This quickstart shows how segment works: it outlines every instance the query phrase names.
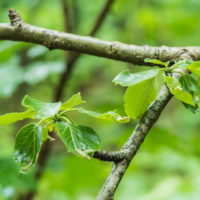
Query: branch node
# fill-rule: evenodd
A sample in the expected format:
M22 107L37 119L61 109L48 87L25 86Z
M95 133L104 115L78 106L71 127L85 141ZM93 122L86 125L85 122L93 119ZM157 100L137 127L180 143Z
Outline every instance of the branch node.
M195 54L190 51L186 48L183 48L179 50L174 56L174 60L187 59L192 60L196 60L196 58Z
M13 9L9 9L8 12L9 10L9 14L8 15L12 26L21 27L23 23L23 21L20 15L17 11Z
M94 152L93 157L103 161L108 161L117 163L123 160L128 157L128 151L126 150L121 150L119 151L110 152L102 151L98 151Z

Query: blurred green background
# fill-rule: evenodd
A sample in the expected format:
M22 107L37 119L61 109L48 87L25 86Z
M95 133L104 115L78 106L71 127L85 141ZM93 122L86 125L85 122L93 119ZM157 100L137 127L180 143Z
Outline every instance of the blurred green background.
M172 100L162 114L160 119L148 135L140 150L133 160L116 193L116 200L130 200L134 199L141 200L200 200L200 194L200 125L199 114L193 114L187 110L176 100ZM48 159L48 164L40 181L36 183L33 176L35 168L28 174L21 177L18 176L18 166L14 163L12 156L15 136L18 129L26 122L20 122L13 125L1 126L0 153L0 200L14 199L30 190L37 190L36 200L93 200L104 182L111 168L111 164L93 159L89 160L69 154L63 144L59 141L54 142L53 152ZM111 10L96 37L106 40L123 42L130 44L158 46L162 45L177 46L198 46L200 27L200 0L116 0L112 6ZM25 94L44 101L52 101L59 78L63 71L65 54L62 50L50 51L44 47L36 45L6 41L0 41L0 114L15 111L22 111L21 100ZM129 69L133 72L146 68L102 58L83 55L76 64L64 92L63 101L80 90L89 110L104 112L110 110L118 109L120 114L124 114L123 103L124 89L113 84L112 80L116 74L125 69ZM0 0L0 6L1 10L0 15L1 22L9 22L7 15L7 8L13 8L19 11L26 22L39 26L64 31L63 15L60 0ZM137 122L133 120L128 124L116 124L88 118L80 114L71 113L71 116L77 123L93 127L100 135L102 142L102 148L110 151L119 149L128 138ZM70 13L73 24L74 34L87 35L106 0L68 0L70 4Z

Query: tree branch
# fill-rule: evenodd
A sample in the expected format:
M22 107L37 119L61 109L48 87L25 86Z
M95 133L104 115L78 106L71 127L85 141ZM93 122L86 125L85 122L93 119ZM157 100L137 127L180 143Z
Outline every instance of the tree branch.
M116 163L115 162L110 174L101 190L98 195L97 200L113 200L114 196L114 194L122 178L132 159L137 152L145 137L153 125L157 120L160 114L172 96L166 86L164 85L159 94L158 98L157 98L146 112L136 127L131 136L124 146L123 146L121 150L129 150L129 156L121 161L121 162Z
M73 67L80 57L81 54L80 54L76 52L72 52L74 53L70 53L67 58L69 60L66 67L65 66L65 70L60 79L57 89L57 94L55 99L56 101L60 99L62 95L62 92L61 92L64 88L67 81L71 75L71 74ZM92 29L89 34L91 36L95 35L100 28L105 19L114 0L107 0L104 7L103 8L96 20ZM66 13L67 7L66 1L65 0L62 0L63 6L65 7L64 11L66 11L63 13ZM70 30L68 32L72 30L66 27L70 26L65 24L66 30ZM70 23L69 20L69 16L65 14L65 18L68 18L68 23ZM66 21L65 23L67 23ZM63 2L64 1L64 4Z
M70 11L68 7L68 3L67 5L66 0L61 0L62 7L63 13L64 18L63 16L64 21L65 31L66 32L71 33L72 31L72 25L69 11Z
M162 61L170 61L176 58L180 51L186 51L194 56L192 60L200 60L200 47L168 47L164 46L160 47L140 46L124 44L119 42L113 42L105 41L93 38L86 36L82 36L60 32L48 29L42 28L27 24L21 21L21 17L20 19L11 19L11 25L7 24L0 24L0 40L6 40L21 41L43 45L49 48L50 50L55 49L68 50L92 55L102 57L118 60L135 64L140 65L149 65L146 63L144 63L144 59L147 58L158 59Z
M129 45L117 42L108 42L92 38L59 32L34 26L27 24L25 24L18 14L10 10L10 15L11 25L5 24L0 24L0 40L9 40L30 42L46 46L50 49L55 49L70 50L78 52L122 61L140 65L144 65L144 58L151 58L158 59L162 61L170 61L175 59L184 57L195 60L200 60L200 47L154 47ZM148 132L157 120L160 114L172 96L166 86L164 85L157 98L152 104L139 122L126 144L122 147L121 151L129 151L129 154L119 162L115 162L111 172L99 194L96 200L112 200L115 192L122 178L132 159L137 152L144 139ZM104 159L112 158L111 154L101 153L97 152L95 156ZM119 154L115 152L116 158Z
M69 52L71 53L65 55L65 70L62 74L56 90L55 90L53 98L53 101L58 101L61 99L65 86L66 83L69 79L74 65L81 55L81 54L74 52ZM42 174L48 157L51 152L52 146L53 145L50 141L46 141L41 150L38 161L38 167L36 171L36 180L40 179L40 178ZM99 29L109 11L109 9L114 1L115 0L107 0L101 12L96 21L94 26L90 32L91 36L95 34ZM115 162L119 161L123 158L124 152L106 152L102 151L104 152L95 152L93 157L101 160L108 161L115 161ZM67 0L61 0L64 19L64 25L66 32L72 33L72 24L70 18L68 5L66 1ZM9 15L11 22L12 25L19 26L16 23L19 18L21 20L19 20L22 25L23 21L17 12L11 9L12 10L9 10ZM33 199L35 195L35 191L30 191L24 195L19 197L18 200L26 199L29 200Z
M117 163L121 161L127 157L128 157L129 153L129 150L125 149L124 150L116 151L113 152L99 151L94 152L93 156L91 157L104 161L109 161Z
M97 18L96 22L95 22L94 26L90 32L89 35L91 36L95 35L100 28L103 23L103 22L109 11L111 6L115 0L107 0L107 1L104 6L101 12Z
M172 97L172 95L168 89L166 85L163 85L156 100L154 101L140 120L129 139L121 149L121 151L126 150L129 152L129 155L124 158L121 162L115 163L107 179L99 193L96 200L113 200L115 192L121 180L130 164L131 161L139 149L149 131L156 122L164 108ZM183 52L179 54L179 60L184 59L192 59L192 55L191 55L186 52L182 51ZM177 73L173 73L174 78L179 78L181 74ZM188 73L188 71L184 69L178 69L184 73Z

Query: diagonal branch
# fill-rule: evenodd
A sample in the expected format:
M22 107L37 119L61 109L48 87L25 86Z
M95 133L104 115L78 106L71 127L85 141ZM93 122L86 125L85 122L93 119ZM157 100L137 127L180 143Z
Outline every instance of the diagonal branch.
M125 173L131 162L131 161L136 154L144 140L149 131L156 122L158 119L161 113L169 101L172 97L172 95L168 89L166 85L163 85L156 100L154 101L140 120L129 139L121 149L120 151L124 151L125 150L129 152L129 155L126 155L126 156L121 162L115 163L107 179L97 197L97 200L113 200L115 192L119 184ZM179 56L179 60L184 59L192 59L191 55L188 54L184 52L182 52ZM181 74L177 73L173 73L173 77L179 78ZM187 70L181 69L180 70L184 73L188 73Z
M65 69L65 70L62 75L59 82L57 89L57 93L55 99L55 100L59 100L60 99L62 95L62 91L64 88L66 84L66 83L71 75L72 70L75 64L78 60L80 57L82 55L76 52L72 52L74 53L70 53L67 59L69 60ZM94 26L90 32L89 35L91 36L95 35L100 28L106 17L109 12L110 8L112 4L115 0L107 0L105 4L105 5L97 18L96 22L95 22ZM66 11L63 13L66 13L67 7L66 1L65 0L61 0L65 2L63 4L65 8L64 10ZM68 22L69 22L69 18L67 14L65 14L65 18L68 18ZM69 25L68 26L66 25L66 30L70 30L67 32L71 31L71 29L67 28Z
M29 25L24 23L18 14L12 10L10 10L11 25L5 24L0 24L0 40L9 40L30 42L46 46L50 49L72 50L81 53L85 53L93 55L132 63L140 65L144 65L144 58L151 58L158 59L162 61L171 61L183 55L194 60L200 60L200 47L154 47L129 45L116 42L108 42L88 37L73 35ZM111 172L97 198L97 200L111 200L114 198L114 194L122 178L132 159L137 152L144 139L148 132L157 120L160 114L172 96L166 86L164 85L159 94L158 98L153 103L139 122L130 138L120 151L129 151L128 156L121 161L115 162Z
M89 34L90 36L94 36L100 28L104 21L106 16L107 16L107 15L109 11L111 6L115 0L107 0L107 1L104 6L102 10L97 18L93 28L92 29Z
M160 114L172 96L166 86L164 85L159 94L159 95L144 115L136 127L128 141L126 143L122 148L122 150L129 150L129 154L127 158L124 159L120 162L116 163L115 162L110 174L101 190L98 195L97 200L113 200L114 196L114 194L119 184L129 165L132 159L137 152L144 139L148 132L157 120L160 115Z
M63 13L64 18L63 16L64 21L65 31L66 32L71 33L72 31L72 25L71 21L70 12L69 12L70 10L66 1L67 0L61 0L62 7Z

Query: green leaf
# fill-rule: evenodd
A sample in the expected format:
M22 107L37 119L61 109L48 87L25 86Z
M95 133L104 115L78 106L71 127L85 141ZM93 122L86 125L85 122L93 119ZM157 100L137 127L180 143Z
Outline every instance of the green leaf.
M81 113L86 114L90 116L98 119L102 119L114 122L122 123L126 123L129 122L130 118L129 120L129 117L125 116L125 117L120 116L119 114L114 111L110 111L105 113L99 113L91 111L89 111L83 108L76 108L75 110L79 111Z
M47 126L43 126L45 127L42 127L42 140L43 142L47 140L48 139L48 135L49 131Z
M48 103L40 101L36 99L32 98L27 95L23 98L22 103L22 105L28 108L29 108L33 109L36 113L35 117L38 119L46 118L49 117L53 116L58 113L59 110L61 106L61 102L52 103Z
M20 172L23 173L27 172L36 162L39 152L41 148L42 142L42 127L38 125L33 123L34 124L30 124L22 128L18 133L16 137L14 152L14 158L18 164L20 164L21 169Z
M155 99L161 86L162 82L161 76L157 76L157 77L149 79L146 80L134 85L130 86L126 91L124 98L125 106L125 110L128 116L134 119L137 119L141 117L147 109L149 106Z
M183 90L183 89L180 82L176 79L173 77L168 76L164 76L164 80L166 83L171 93L179 100L187 104L189 104L193 106L194 106L194 103L193 98L191 94Z
M136 73L131 73L127 70L123 71L115 77L113 81L116 85L118 84L122 86L129 86L134 85L140 82L145 80L150 79L158 75L159 71L159 69L154 69L150 70Z
M191 112L195 113L199 111L198 107L199 101L200 92L200 88L197 82L191 75L187 74L184 74L186 75L181 76L179 80L179 82L180 82L183 89L185 91L189 93L193 96L193 100L195 104L195 106L194 106L187 104L183 103L185 107L191 111Z
M153 59L145 58L144 60L145 62L154 64L159 65L168 66L169 64L169 62L163 62L159 60L155 59Z
M194 62L188 65L187 68L188 70L197 75L200 76L200 61L195 61L197 62Z
M34 111L30 110L27 110L27 111L16 113L18 112L14 113L8 113L0 116L0 125L5 124L9 124L22 120L26 118L32 118L34 115L35 114Z
M171 67L176 66L180 68L186 69L187 68L189 64L193 63L193 61L191 60L185 59L183 60L175 61L175 64Z
M199 112L199 109L198 105L193 106L185 103L183 101L182 103L186 109L190 110L192 113L196 113Z
M66 146L69 152L75 153L79 153L80 155L88 157L87 156L87 154L88 154L95 151L99 149L100 145L100 139L98 135L94 130L89 127L71 124L70 124L67 122L59 121L61 122L56 122L56 129L61 139Z
M61 110L68 110L73 107L84 103L86 102L82 100L81 97L80 93L78 93L74 95L64 103L62 105L60 109Z
M182 87L184 90L185 91L191 94L192 95L198 94L199 96L200 92L200 88L197 82L191 75L187 74L186 74L182 76L181 76L179 80L179 83L180 81Z

